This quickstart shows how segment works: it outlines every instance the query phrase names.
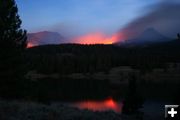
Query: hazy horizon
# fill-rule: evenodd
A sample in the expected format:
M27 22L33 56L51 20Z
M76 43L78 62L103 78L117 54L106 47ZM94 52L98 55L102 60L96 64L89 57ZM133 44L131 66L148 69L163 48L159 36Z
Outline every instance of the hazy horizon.
M35 2L30 0L24 1L16 0L19 9L19 13L22 20L23 21L22 26L25 30L26 28L29 33L33 33L43 31L48 31L57 32L67 39L72 42L80 41L79 39L85 38L89 40L90 39L96 39L94 41L98 41L98 43L110 43L132 38L136 36L141 33L148 28L154 28L158 31L164 35L168 37L175 38L176 34L180 31L180 16L177 11L180 11L180 1L176 0L170 0L172 1L164 0L153 0L149 1L137 0L121 0L123 1L115 0L110 1L106 0L93 0L89 1L71 0L64 1L58 0L52 1L48 0L44 1L43 0L39 0Z

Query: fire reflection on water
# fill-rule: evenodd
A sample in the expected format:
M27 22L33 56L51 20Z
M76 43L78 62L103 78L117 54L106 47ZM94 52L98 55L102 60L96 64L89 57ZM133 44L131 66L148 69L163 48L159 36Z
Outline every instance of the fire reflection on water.
M108 98L108 99L101 101L90 101L86 100L88 101L77 102L73 104L73 107L76 107L80 109L86 109L94 111L103 111L112 110L118 113L121 113L122 107L122 103L117 102L111 98Z

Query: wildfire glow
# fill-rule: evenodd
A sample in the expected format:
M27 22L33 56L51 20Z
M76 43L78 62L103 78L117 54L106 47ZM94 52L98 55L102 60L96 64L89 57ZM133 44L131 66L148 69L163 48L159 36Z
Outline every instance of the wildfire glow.
M98 32L97 33L93 33L78 37L73 40L77 43L84 44L111 44L115 43L120 40L122 40L123 37L124 36L118 33L118 34L111 35L113 36L108 36L102 33Z
M122 33L118 33L114 34L111 36L106 35L100 32L95 32L97 33L90 33L86 35L81 35L83 36L76 37L70 40L70 43L86 44L111 44L122 41L124 39L124 35ZM27 45L27 48L31 48L32 47L37 46L39 45L41 41L38 39L36 38L40 38L45 34L37 34L40 36L35 36L34 39L30 39ZM66 41L62 41L65 42L66 44ZM59 43L60 42L56 43L59 44Z
M88 101L76 103L75 104L74 106L79 108L82 109L87 109L95 111L101 111L112 110L116 112L121 112L122 106L122 104L119 104L116 102L111 98L108 99L103 101L97 101L99 102L95 101Z
M36 46L32 43L28 42L27 47L28 48L29 48Z

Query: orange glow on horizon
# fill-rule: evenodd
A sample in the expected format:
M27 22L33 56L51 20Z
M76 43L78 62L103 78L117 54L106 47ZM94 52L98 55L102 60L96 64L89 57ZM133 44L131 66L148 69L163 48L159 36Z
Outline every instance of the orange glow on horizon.
M112 44L118 42L118 41L123 39L123 35L120 34L120 33L112 35L113 36L108 36L102 33L98 32L96 33L92 33L82 36L75 38L74 41L75 43L86 44Z
M29 48L36 46L32 43L28 42L27 47L28 48Z
M107 99L103 101L86 101L73 104L75 105L73 106L81 109L87 109L95 111L101 111L112 110L116 112L120 113L122 108L122 104L120 104L115 101L111 98Z
M111 36L106 35L100 32L95 32L97 33L90 33L86 35L84 35L77 37L73 38L70 43L85 44L112 44L118 42L120 42L125 38L123 33L119 32L119 33L114 34ZM39 39L30 39L27 45L27 48L32 48L30 47L38 46L40 42ZM37 38L39 38L38 36ZM40 35L41 37L41 34Z

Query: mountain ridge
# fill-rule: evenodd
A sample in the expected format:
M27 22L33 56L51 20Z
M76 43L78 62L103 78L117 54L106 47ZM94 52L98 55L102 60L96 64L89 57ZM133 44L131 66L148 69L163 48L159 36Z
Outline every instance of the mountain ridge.
M119 45L126 46L139 46L152 44L157 43L170 41L171 39L163 35L159 32L153 28L149 28L145 30L141 33L141 34L134 38L125 40L125 42L121 43L119 43Z
M32 44L33 47L33 45L36 46L40 45L55 44L59 44L63 42L64 42L65 38L60 34L56 32L44 31L39 31L41 32L32 33L28 33L28 44Z

